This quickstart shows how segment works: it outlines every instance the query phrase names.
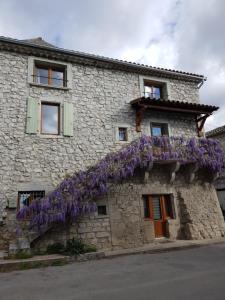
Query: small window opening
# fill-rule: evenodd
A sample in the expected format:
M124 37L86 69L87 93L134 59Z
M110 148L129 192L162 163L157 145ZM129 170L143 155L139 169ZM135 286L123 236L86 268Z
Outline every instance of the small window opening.
M165 136L169 136L168 129L168 124L164 123L151 123L151 135L154 136L158 137Z
M45 195L45 191L19 191L18 194L18 209L20 209L24 207L25 206L29 206L32 202L32 201L43 198Z
M97 206L98 215L107 215L107 212L106 205L99 205L101 206Z
M127 128L123 127L119 127L118 130L119 141L128 141L128 139Z

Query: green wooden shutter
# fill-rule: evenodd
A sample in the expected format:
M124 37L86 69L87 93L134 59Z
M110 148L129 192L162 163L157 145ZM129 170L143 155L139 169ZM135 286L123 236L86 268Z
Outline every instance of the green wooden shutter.
M73 104L71 103L65 102L64 105L64 121L63 132L65 136L73 136Z
M38 102L37 100L32 98L28 98L27 107L27 112L26 129L26 133L32 134L36 134L38 129Z
M17 198L15 197L16 198L12 198L8 200L8 208L17 208Z

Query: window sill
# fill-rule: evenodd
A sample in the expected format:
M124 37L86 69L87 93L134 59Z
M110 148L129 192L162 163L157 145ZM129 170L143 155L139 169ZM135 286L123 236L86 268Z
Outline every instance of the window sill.
M95 219L108 219L109 217L109 215L97 215L96 214Z
M62 135L54 135L48 134L50 135L44 134L38 134L38 137L46 139L50 138L48 139L60 139L65 137Z
M39 87L51 89L52 89L62 90L67 91L71 89L68 87L61 87L53 86L42 84L35 83L31 82L29 82L29 85Z
M125 145L130 143L130 141L122 141L116 140L115 143L118 144L125 144Z

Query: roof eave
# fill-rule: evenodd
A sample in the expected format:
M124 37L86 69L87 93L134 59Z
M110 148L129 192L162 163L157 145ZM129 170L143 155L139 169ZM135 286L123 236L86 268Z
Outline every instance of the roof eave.
M117 66L121 66L121 67L138 71L146 72L157 74L161 74L161 76L172 77L180 78L184 80L193 81L200 83L207 79L202 75L194 74L188 74L184 72L170 70L164 69L143 65L141 65L130 62L123 61L111 58L103 57L91 54L80 52L68 50L62 48L36 45L19 40L4 37L0 37L0 41L7 44L20 46L42 50L45 50L53 53L63 54L69 57L76 57L82 59L86 59L93 60L97 62L100 62Z
M150 99L143 97L131 101L130 104L135 108L142 106L147 106L145 107L150 109L157 110L164 110L164 111L168 110L176 112L182 112L194 114L198 115L201 114L211 114L219 109L219 108L220 107L201 104L190 103L186 102L175 101L167 100L158 100Z

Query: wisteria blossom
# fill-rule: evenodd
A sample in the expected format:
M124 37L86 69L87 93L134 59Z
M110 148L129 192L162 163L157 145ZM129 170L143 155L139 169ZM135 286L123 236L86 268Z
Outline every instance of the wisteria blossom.
M95 200L99 197L104 195L108 192L110 185L116 183L133 176L135 169L147 167L149 163L156 161L176 160L183 164L195 162L201 167L210 169L213 172L221 172L225 167L225 154L218 140L201 138L200 139L194 138L188 139L181 137L155 137L143 136L139 139L134 141L117 152L109 154L95 165L85 171L81 171L68 178L64 179L55 190L41 199L32 202L30 206L26 206L19 210L17 214L17 219L21 221L29 219L29 228L40 231L51 226L56 223L69 221L74 222L78 220L81 215L93 213L96 209Z

